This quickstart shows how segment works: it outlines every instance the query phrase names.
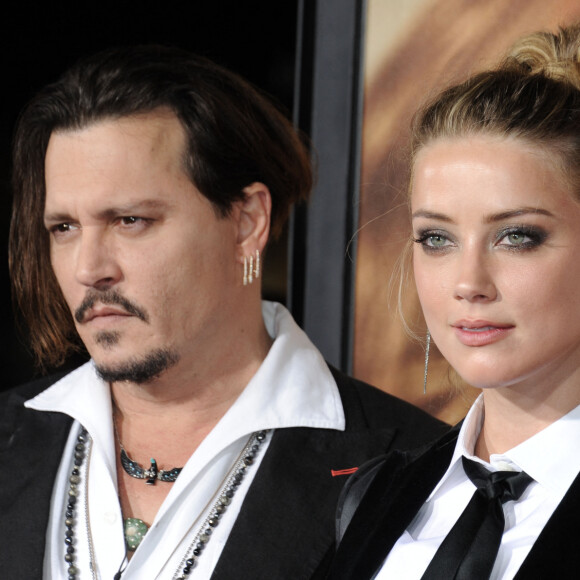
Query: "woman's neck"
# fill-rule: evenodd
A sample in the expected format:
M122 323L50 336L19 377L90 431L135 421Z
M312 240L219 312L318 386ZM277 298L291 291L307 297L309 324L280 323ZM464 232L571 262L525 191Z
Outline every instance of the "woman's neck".
M475 447L475 455L487 461L491 454L501 454L524 442L556 421L580 404L580 390L577 386L548 390L546 396L540 396L535 388L516 386L484 390L484 419L481 431L477 439Z

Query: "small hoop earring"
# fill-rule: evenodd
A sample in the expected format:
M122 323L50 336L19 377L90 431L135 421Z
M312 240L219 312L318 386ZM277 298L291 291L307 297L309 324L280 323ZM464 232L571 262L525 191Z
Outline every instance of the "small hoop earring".
M431 336L429 330L427 330L426 337L425 355L424 370L423 393L425 396L426 391L428 372L428 368L430 349Z

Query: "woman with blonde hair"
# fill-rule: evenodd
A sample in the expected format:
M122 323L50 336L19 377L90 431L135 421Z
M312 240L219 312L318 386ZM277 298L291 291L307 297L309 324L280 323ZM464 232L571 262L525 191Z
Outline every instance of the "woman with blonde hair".
M580 428L580 28L574 25L555 34L537 33L519 41L501 65L444 91L416 116L413 133L410 196L414 278L430 337L457 373L470 384L483 390L464 421L432 446L413 453L395 453L366 465L351 479L339 509L338 526L339 545L330 579L415 579L432 580L502 578L577 578L580 559L580 454L577 449Z

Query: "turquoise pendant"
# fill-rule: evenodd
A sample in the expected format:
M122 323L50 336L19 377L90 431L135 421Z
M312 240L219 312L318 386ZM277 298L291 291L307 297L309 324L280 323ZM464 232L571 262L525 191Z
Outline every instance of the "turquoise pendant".
M124 533L126 545L129 551L135 551L140 544L148 530L148 526L141 520L137 518L128 518L124 520Z

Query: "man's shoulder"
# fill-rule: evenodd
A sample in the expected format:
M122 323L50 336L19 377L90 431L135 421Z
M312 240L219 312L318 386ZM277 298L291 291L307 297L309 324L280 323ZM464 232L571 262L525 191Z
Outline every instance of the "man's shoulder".
M437 438L446 432L451 427L416 406L369 384L345 374L331 366L330 368L339 389L348 425L352 421L362 422L372 428L395 428L405 438L411 440L407 443L413 443L412 439L416 437L418 445L430 440Z
M59 432L66 438L67 429L71 419L62 413L41 412L25 407L25 403L48 388L68 372L61 372L33 380L0 393L0 451L7 445L11 443L17 431L23 436L32 436L37 437L40 429L44 429L57 441L56 437Z
M63 377L71 372L71 370L67 370L54 373L54 374L32 379L27 382L6 390L0 393L0 407L9 400L20 401L24 402L36 396L51 386Z

